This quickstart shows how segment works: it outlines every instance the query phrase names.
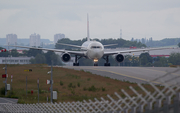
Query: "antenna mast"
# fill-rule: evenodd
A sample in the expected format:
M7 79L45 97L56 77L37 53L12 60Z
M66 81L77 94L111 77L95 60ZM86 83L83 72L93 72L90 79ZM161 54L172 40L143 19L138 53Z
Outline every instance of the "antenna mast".
M122 29L120 29L120 39L122 39Z

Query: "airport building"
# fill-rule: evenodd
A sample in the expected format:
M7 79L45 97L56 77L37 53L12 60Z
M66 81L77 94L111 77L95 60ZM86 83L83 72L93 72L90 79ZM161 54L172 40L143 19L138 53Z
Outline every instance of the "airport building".
M54 37L54 43L55 45L58 41L59 40L65 38L65 35L60 33L61 34L55 34Z
M30 46L32 46L39 47L40 45L40 35L35 33L33 34L31 34L30 37Z
M35 57L0 57L0 64L30 64L30 59Z
M15 34L7 34L6 37L6 44L9 45L16 45L17 43L17 35Z

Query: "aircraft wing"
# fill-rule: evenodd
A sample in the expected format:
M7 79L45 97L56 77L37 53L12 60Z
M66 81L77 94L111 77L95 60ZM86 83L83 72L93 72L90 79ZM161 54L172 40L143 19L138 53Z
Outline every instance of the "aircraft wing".
M146 51L156 50L169 49L173 49L171 48L147 48L143 49L134 49L130 50L118 51L114 51L104 52L104 56L117 54L128 53L137 52L141 52L141 51L145 52Z
M84 55L86 51L71 51L65 50L55 49L41 48L32 47L20 46L11 46L14 47L25 48L32 49L41 50L52 51L57 52L68 53L77 55L84 56Z

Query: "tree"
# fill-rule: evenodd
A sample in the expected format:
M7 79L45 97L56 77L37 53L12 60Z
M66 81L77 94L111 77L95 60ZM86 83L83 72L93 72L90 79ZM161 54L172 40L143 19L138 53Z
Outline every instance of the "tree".
M129 47L133 46L141 48L139 47L146 47L146 45L141 43L141 42L134 41L132 42L133 41L128 41L123 39L117 38L119 39L114 39L111 38L107 39L100 39L102 40L96 39L92 39L100 42L104 45L113 44L119 44L117 45L107 47L110 48L125 47ZM71 40L67 38L62 38L64 39L58 40L58 43L56 43L55 48L58 49L64 49L71 50L72 48L73 47L57 44L59 43L63 43L67 44L78 45L80 46L86 41L88 40L85 38L84 38L81 40Z
M44 52L42 50L30 49L27 51L22 51L29 57L34 56L35 58L37 54L44 54Z
M55 52L51 51L47 51L49 52L45 53L46 63L49 65L51 65L51 60L53 60L53 65L62 65L61 61L60 60L60 56L56 55Z
M164 67L168 66L168 59L164 57L156 57L158 58L154 58L154 61L153 66L158 67Z
M143 66L151 66L152 64L153 59L152 58L149 54L150 53L145 52L147 53L141 53L139 59L140 57L140 65Z
M134 56L132 58L132 66L139 66L139 58Z
M123 57L125 57L124 61L123 61L126 67L127 66L131 66L132 57L130 55L126 55Z
M17 49L12 49L11 52L12 57L19 57L19 52L18 54Z
M168 59L169 63L172 63L174 65L180 65L180 53L171 53L170 57Z

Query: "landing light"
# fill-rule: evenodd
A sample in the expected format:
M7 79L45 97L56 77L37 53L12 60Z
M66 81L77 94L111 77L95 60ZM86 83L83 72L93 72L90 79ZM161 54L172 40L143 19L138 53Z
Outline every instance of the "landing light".
M94 59L94 62L98 62L98 59Z

